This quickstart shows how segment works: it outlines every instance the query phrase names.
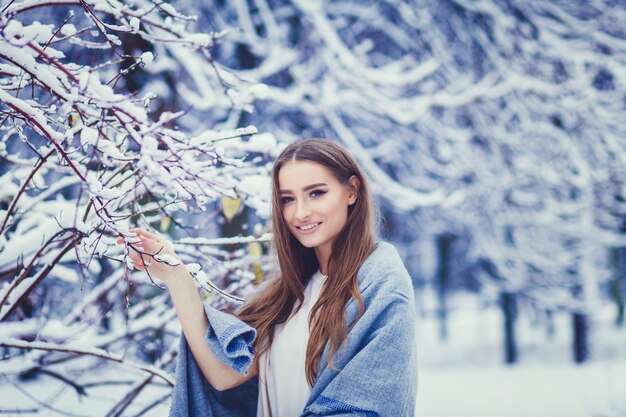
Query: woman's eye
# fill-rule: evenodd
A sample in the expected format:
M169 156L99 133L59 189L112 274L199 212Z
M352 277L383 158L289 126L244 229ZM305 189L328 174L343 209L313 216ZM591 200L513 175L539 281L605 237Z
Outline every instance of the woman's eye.
M319 197L326 193L326 191L318 190L314 190L311 192L311 196L315 197Z
M290 197L283 197L279 200L284 204L289 202L293 199Z

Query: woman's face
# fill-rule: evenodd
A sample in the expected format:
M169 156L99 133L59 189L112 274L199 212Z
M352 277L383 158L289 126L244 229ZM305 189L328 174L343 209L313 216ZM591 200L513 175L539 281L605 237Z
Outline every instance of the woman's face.
M293 160L284 164L281 168L278 175L279 191L283 218L294 237L305 247L314 248L319 259L322 254L322 259L326 261L333 243L347 221L348 206L354 203L357 197L358 181L356 176L352 177L350 183L352 187L341 184L335 177L329 169L315 162Z

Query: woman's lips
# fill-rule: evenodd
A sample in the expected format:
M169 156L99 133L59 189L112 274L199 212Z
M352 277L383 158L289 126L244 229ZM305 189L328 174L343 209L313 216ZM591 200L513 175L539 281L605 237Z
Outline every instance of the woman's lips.
M299 228L301 227L296 227L299 233L305 235L310 234L314 232L319 228L322 223L321 222L317 222L317 225L311 228L303 229ZM311 224L306 225L304 226L308 226L314 223L309 223Z

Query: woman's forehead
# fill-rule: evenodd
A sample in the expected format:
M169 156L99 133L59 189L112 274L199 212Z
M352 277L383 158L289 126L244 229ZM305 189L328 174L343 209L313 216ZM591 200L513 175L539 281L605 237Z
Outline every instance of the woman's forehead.
M286 190L293 192L294 190L298 191L307 186L318 183L324 183L330 185L338 182L328 168L318 163L310 161L304 161L292 160L283 165L280 170L278 177L279 187L281 191Z

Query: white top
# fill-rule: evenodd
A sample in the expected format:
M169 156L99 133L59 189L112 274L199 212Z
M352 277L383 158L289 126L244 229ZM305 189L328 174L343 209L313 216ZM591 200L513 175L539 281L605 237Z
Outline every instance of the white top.
M325 277L318 269L305 288L303 306L296 314L291 316L286 322L275 326L274 338L270 349L259 357L259 391L257 411L257 417L293 417L301 414L312 390L306 381L305 368L306 352L309 336L309 313L319 296ZM299 304L297 300L293 309Z

